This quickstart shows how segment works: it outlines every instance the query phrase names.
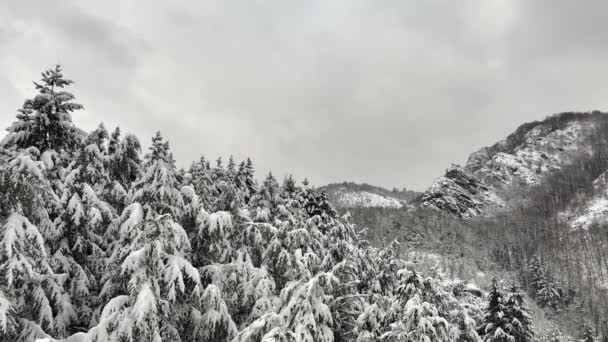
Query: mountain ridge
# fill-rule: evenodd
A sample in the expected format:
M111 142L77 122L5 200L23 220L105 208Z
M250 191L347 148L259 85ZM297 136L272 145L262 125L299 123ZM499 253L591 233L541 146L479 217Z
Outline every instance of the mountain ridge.
M437 178L422 195L415 205L445 211L459 218L470 218L475 216L484 215L509 207L511 202L519 200L521 194L540 184L550 173L574 162L582 155L591 153L589 146L601 120L607 117L605 113L595 111L584 113L569 112L552 115L543 120L523 124L504 139L490 146L483 147L470 155L464 166L452 165L443 176Z

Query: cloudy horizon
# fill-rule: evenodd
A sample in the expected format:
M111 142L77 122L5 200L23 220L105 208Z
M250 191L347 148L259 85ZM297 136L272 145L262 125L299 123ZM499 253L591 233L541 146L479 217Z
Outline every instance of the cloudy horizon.
M453 1L245 1L142 1L138 0L97 2L60 0L52 2L28 0L0 3L0 126L7 128L24 99L35 94L31 81L38 79L40 72L60 62L66 76L76 82L71 90L86 109L73 115L74 123L89 131L103 121L109 130L116 126L136 134L146 146L153 133L159 129L168 140L180 167L204 154L208 158L233 155L238 159L251 157L260 173L271 171L280 177L291 172L300 180L306 177L314 184L348 181L423 190L452 163L463 163L471 152L504 138L521 124L558 112L600 110L608 108L608 63L608 31L601 26L608 4L590 0L582 6L570 1L479 0Z

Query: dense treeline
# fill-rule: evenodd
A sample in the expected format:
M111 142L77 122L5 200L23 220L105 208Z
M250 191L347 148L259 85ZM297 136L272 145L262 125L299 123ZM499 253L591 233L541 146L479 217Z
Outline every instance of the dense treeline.
M185 170L177 169L168 142L157 132L146 155L142 155L139 138L116 129L110 134L103 125L87 134L75 126L70 115L84 109L66 89L73 83L64 78L60 66L43 73L34 98L25 101L0 148L0 341L26 341L69 337L69 341L369 341L532 341L534 332L520 293L495 283L487 306L479 290L462 282L448 281L438 269L419 274L414 264L399 257L393 243L381 249L371 247L346 216L339 216L324 195L288 176L281 185L271 173L259 184L255 177L253 161L217 160L213 164L203 157Z

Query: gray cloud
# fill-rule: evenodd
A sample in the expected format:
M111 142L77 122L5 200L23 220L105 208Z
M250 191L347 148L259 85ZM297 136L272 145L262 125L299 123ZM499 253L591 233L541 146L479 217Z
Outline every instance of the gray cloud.
M251 156L262 173L271 170L281 175L291 171L300 178L308 177L317 184L345 180L423 189L452 162L463 162L471 151L502 138L523 122L541 118L558 111L604 108L608 99L605 36L601 15L608 6L597 0L576 5L568 1L481 0L451 1L375 1L357 0L269 1L221 0L163 2L139 0L100 2L56 1L52 3L31 0L0 5L0 48L9 52L0 56L0 105L3 121L32 91L30 81L41 69L57 62L63 63L67 74L77 82L74 91L87 110L73 119L89 130L102 120L109 126L119 125L146 140L159 128L168 137L180 163L186 165L202 153L211 158L221 155Z

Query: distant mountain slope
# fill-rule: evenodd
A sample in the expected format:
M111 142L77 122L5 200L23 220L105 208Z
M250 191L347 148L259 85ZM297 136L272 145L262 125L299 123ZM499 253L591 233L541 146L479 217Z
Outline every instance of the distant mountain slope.
M367 207L400 208L413 200L419 193L408 190L388 190L384 188L367 184L359 184L351 182L328 184L318 189L326 192L331 203L337 207L344 208Z
M590 113L564 113L551 116L543 120L524 124L505 139L495 144L472 153L463 167L453 166L447 170L444 176L437 178L417 202L418 206L439 209L461 218L468 218L489 213L498 208L510 207L510 202L519 200L523 191L541 183L549 172L571 164L582 155L592 153L590 148L599 120L606 115L598 111Z

